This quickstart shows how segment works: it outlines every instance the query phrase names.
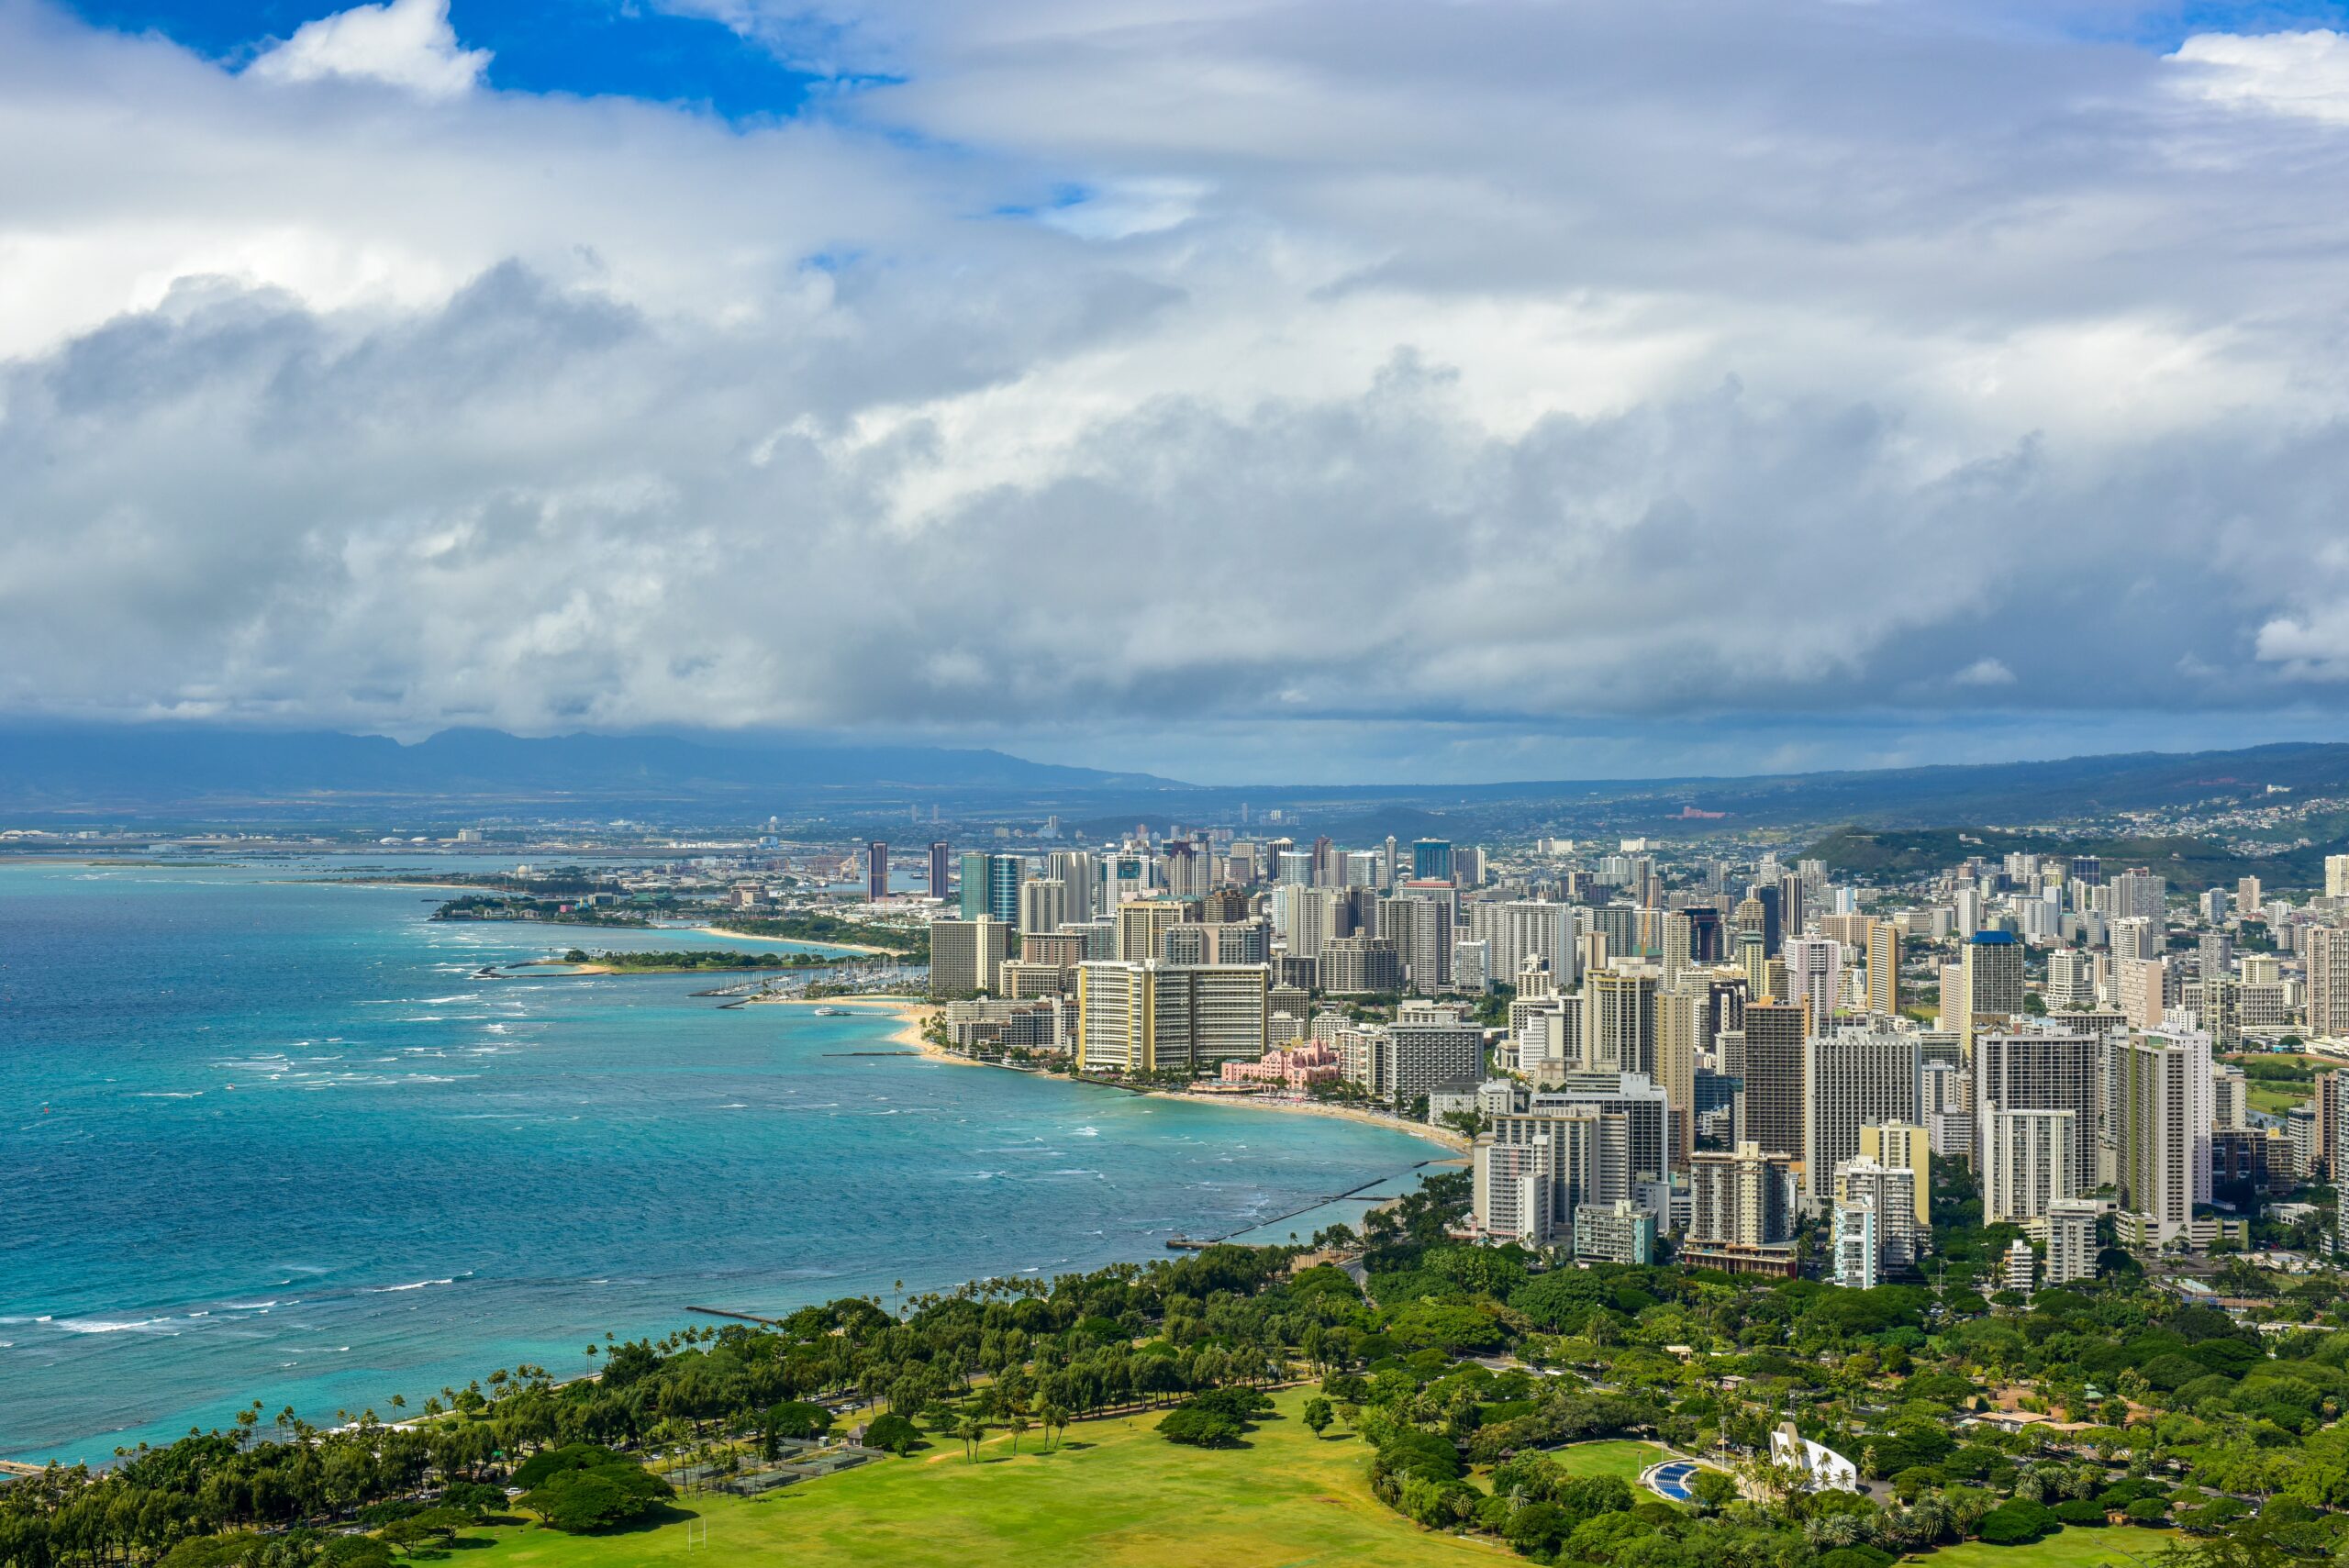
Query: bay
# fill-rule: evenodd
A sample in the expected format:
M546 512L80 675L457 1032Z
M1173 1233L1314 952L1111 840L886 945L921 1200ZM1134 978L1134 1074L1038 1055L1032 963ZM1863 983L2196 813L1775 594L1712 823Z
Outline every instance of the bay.
M785 1006L719 1007L710 976L474 980L474 971L568 947L718 946L699 934L431 922L429 890L306 882L323 864L85 866L0 863L0 1456L72 1461L226 1424L250 1400L320 1421L429 1395L525 1360L579 1375L590 1340L668 1331L699 1305L766 1315L842 1295L894 1297L994 1273L1051 1274L1160 1255L1173 1233L1286 1240L1300 1210L1316 1225L1361 1208L1319 1200L1411 1171L1437 1150L1402 1134L1340 1120L1178 1103L1061 1080L898 1056L891 1020Z

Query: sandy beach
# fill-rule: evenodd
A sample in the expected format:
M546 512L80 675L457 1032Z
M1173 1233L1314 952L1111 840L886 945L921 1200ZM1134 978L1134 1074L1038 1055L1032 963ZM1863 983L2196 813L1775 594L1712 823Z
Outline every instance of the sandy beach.
M1335 1118L1413 1136L1440 1145L1455 1153L1466 1154L1472 1142L1453 1129L1382 1115L1353 1106L1321 1102L1242 1095L1197 1094L1180 1091L1155 1091L1164 1097L1214 1106Z
M966 1065L979 1065L969 1059L934 1047L921 1033L926 1025L941 1009L925 999L902 996L828 996L812 998L801 996L753 995L745 1004L751 1006L820 1006L894 1014L898 1026L891 1036L892 1042L917 1050L926 1056Z
M820 947L874 956L903 958L902 954L881 947L830 940L803 942L796 939L771 937L732 929L720 925L690 928L696 934L749 941L772 940L790 945Z

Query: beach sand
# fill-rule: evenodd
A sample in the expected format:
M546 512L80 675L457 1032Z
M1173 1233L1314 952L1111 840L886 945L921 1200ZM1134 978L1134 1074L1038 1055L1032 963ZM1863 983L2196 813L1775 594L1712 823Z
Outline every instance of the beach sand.
M720 925L690 928L697 934L751 941L772 940L789 944L827 948L873 956L904 957L887 949L867 945L830 940L802 942L798 940L765 936L732 929Z
M759 1006L828 1006L895 1015L898 1026L891 1035L892 1042L919 1051L923 1055L964 1065L983 1065L964 1057L938 1049L922 1035L923 1028L941 1009L925 999L901 996L862 996L854 995L815 997L754 995L745 1005Z

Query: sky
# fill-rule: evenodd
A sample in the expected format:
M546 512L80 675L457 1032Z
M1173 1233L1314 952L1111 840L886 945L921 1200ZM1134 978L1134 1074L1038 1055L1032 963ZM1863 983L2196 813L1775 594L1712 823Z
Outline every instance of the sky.
M2349 722L2349 6L2055 0L992 0L985 6L771 0L0 1L0 718L287 725L417 737L456 724L521 732L808 730L965 745L1210 782L1419 782L1743 773L2343 739Z

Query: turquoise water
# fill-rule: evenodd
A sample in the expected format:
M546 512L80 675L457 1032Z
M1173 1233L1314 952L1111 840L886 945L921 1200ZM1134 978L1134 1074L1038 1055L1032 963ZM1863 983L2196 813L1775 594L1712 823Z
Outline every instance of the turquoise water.
M474 970L570 946L716 945L691 932L569 931L428 921L431 892L289 882L306 868L109 868L0 865L0 1456L81 1459L222 1423L251 1398L319 1420L429 1394L527 1359L563 1375L588 1371L588 1340L679 1326L693 1305L765 1314L834 1296L942 1288L985 1273L1053 1273L1163 1254L1168 1234L1231 1234L1419 1164L1431 1151L1409 1137L1341 1121L1174 1103L1056 1080L861 1051L895 1051L888 1021L774 1006L719 1008L708 976L473 981Z

